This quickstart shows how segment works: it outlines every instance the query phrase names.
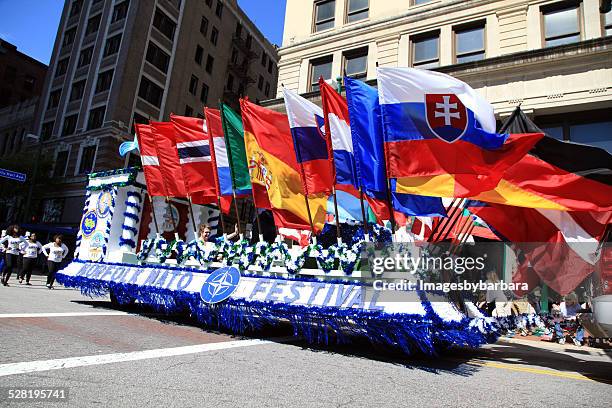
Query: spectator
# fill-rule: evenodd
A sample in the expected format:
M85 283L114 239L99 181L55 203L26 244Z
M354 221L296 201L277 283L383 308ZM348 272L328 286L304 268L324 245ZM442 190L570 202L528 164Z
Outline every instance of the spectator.
M54 236L54 241L47 244L42 247L43 254L48 258L48 264L47 262L49 273L48 271L47 283L46 285L48 289L52 289L54 284L55 278L56 273L60 266L62 261L68 253L68 249L65 244L62 243L63 236L61 235Z
M23 258L22 269L19 278L19 284L23 283L24 276L26 280L26 285L31 285L30 281L33 268L35 265L39 255L42 251L42 247L41 243L37 241L36 233L31 233L27 241L21 245L21 249L23 253Z
M13 270L18 268L18 262L20 254L20 245L27 240L25 238L19 235L19 226L14 225L9 227L7 236L0 239L0 245L7 244L5 259L6 263L5 269L2 275L1 283L5 286L9 286L8 282L13 271Z

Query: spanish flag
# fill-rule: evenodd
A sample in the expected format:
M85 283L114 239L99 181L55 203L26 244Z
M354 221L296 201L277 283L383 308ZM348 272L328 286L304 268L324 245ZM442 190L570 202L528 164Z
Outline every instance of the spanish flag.
M293 142L288 120L286 115L255 105L247 100L241 99L241 105L247 160L252 184L265 187L269 201L275 215L275 220L279 222L290 217L279 217L280 212L274 210L285 210L285 215L294 215L302 221L302 225L308 225L309 221L303 186L300 176L300 170L293 147ZM308 200L313 223L315 230L322 230L325 221L327 196L310 196ZM280 227L294 228L296 226L276 225ZM257 206L261 207L258 199Z

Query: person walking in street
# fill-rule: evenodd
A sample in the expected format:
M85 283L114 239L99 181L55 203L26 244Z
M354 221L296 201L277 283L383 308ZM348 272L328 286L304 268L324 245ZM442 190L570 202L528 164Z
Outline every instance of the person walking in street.
M47 283L46 285L48 289L52 289L55 280L55 276L60 266L62 261L68 253L68 248L62 241L63 238L62 235L55 235L53 241L43 246L42 250L44 254L48 259L47 266L48 264L48 272Z
M5 263L5 255L6 249L4 245L0 243L0 276L3 276L6 264ZM0 240L4 238L6 235L6 230L2 230L0 237Z
M12 274L13 270L18 268L18 262L20 254L20 247L22 243L26 242L25 238L19 235L19 226L15 225L9 227L7 234L4 238L0 239L0 245L7 245L5 252L5 260L6 264L5 269L2 275L1 283L5 286L9 286L8 282Z
M31 285L30 280L33 268L35 265L39 255L42 251L42 247L41 243L36 240L36 233L31 233L29 237L27 242L22 244L21 249L23 253L23 257L22 268L19 278L19 284L23 283L24 277L26 281L26 285Z

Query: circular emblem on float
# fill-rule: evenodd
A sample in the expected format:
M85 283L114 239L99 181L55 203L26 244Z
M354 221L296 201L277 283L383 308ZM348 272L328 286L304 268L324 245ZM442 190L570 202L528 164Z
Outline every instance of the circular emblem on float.
M224 267L218 269L209 275L202 287L200 295L202 300L207 303L212 304L223 301L230 297L232 293L236 290L240 280L240 272L235 267Z
M106 191L99 195L96 208L97 210L98 217L103 218L107 217L110 214L111 210L114 206L114 200L113 196L110 192Z
M85 237L89 237L95 230L97 225L97 220L98 218L95 211L88 211L84 216L81 225L81 229L82 233Z
M89 247L89 256L91 261L96 262L102 260L103 254L103 248L105 244L105 238L102 232L99 231L94 233L91 237Z

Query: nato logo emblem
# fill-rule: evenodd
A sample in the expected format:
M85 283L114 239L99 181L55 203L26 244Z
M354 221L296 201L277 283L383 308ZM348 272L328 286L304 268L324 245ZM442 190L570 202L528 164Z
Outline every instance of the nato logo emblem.
M240 279L240 272L235 267L224 267L218 269L209 275L202 287L200 295L202 300L207 303L212 304L226 300L237 289Z
M467 109L456 95L452 94L426 94L425 99L427 123L435 136L449 143L453 143L462 137L466 131L468 122Z

